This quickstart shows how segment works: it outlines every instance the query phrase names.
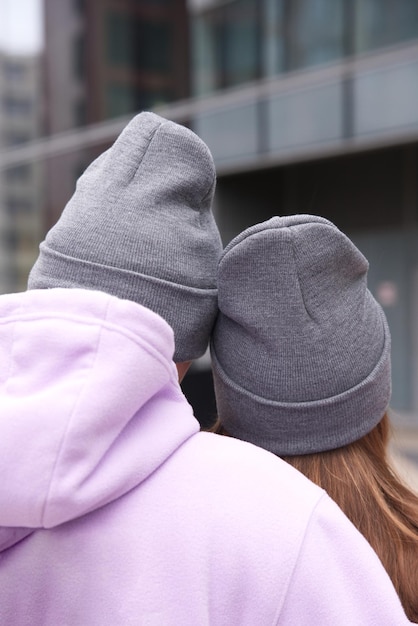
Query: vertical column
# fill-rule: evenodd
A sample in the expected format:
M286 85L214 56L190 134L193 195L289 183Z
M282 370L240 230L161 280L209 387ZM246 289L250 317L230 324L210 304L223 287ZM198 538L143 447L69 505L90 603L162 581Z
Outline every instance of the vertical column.
M418 427L418 386L416 382L418 378L418 253L417 249L418 229L418 147L413 144L404 148L403 170L402 224L408 241L408 259L410 294L410 304L408 308L408 331L410 339L411 352L410 356L411 370L410 374L411 380L411 409L417 416L416 423Z

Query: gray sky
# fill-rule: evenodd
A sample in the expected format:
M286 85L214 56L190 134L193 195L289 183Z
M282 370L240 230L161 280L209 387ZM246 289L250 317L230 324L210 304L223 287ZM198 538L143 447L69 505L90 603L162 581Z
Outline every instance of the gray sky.
M15 54L29 54L41 51L43 40L42 7L42 0L0 0L0 49L7 52Z

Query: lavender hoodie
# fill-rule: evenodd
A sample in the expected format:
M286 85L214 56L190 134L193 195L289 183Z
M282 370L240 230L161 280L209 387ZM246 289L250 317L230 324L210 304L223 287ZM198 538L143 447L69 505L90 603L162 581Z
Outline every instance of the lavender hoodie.
M5 626L116 626L120 625L175 626L353 625L400 626L408 623L391 583L374 552L323 491L278 458L247 443L199 431L199 426L177 383L177 373L172 360L173 338L171 329L159 316L136 304L94 291L55 289L0 296L0 625Z

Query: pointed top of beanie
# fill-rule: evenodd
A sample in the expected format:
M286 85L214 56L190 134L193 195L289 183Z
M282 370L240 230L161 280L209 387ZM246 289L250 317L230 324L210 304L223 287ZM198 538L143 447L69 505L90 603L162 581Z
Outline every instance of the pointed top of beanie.
M368 261L350 240L332 222L317 216L296 215L273 218L246 230L229 243L220 260L218 272L218 300L219 312L211 343L214 379L219 417L226 430L231 434L281 455L304 454L337 448L358 439L371 430L382 418L390 399L390 336L384 313L367 288Z
M162 316L174 330L176 347L174 358L177 362L192 360L204 353L217 311L216 266L223 247L211 209L216 181L213 159L206 144L189 129L148 111L136 116L125 128L112 146L92 163L78 181L76 190L55 226L50 230L40 248L40 254L29 276L28 288L76 287L103 291L142 304Z

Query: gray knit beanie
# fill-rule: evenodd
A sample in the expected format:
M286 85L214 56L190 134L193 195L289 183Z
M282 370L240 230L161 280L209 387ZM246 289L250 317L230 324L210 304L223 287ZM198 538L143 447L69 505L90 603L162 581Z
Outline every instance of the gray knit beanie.
M29 276L28 288L74 287L98 290L142 304L162 316L175 331L175 362L193 360L205 352L217 310L216 268L222 249L221 239L211 211L211 205L216 183L214 163L208 147L190 130L147 111L136 116L126 127L111 148L98 157L79 179L76 190L55 226L50 230L40 248L40 254Z
M227 246L220 260L218 271L218 305L220 309L211 342L215 390L219 418L226 430L233 436L253 443L279 455L305 454L334 449L359 439L375 427L387 408L391 393L390 336L384 313L367 288L368 262L351 241L330 222L323 218L305 214L286 217L276 217L245 230Z

